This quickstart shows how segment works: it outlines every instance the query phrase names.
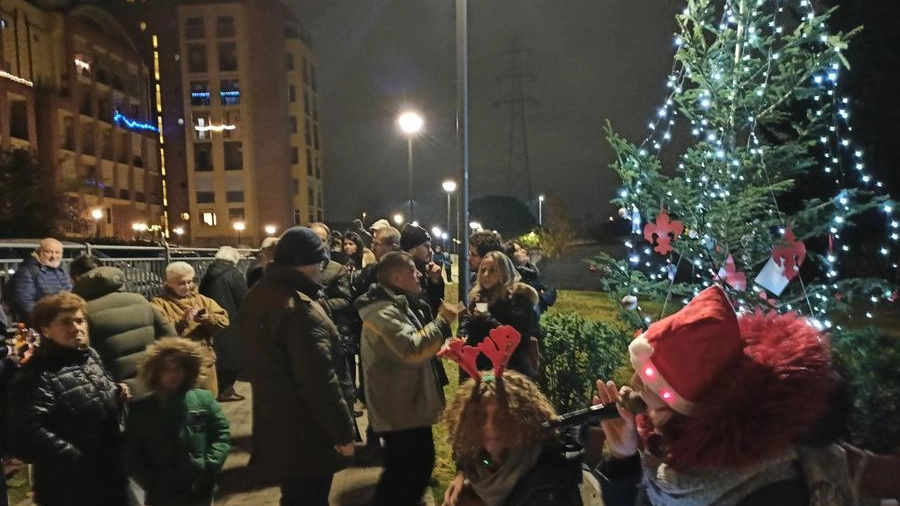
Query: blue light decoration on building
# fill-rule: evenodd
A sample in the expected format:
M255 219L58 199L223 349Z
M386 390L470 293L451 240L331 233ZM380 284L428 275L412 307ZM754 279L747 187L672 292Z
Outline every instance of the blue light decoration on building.
M220 95L221 105L240 105L240 90L221 90Z
M136 130L145 130L154 132L158 132L157 127L151 124L142 123L138 121L130 119L117 110L114 114L113 120L117 125Z

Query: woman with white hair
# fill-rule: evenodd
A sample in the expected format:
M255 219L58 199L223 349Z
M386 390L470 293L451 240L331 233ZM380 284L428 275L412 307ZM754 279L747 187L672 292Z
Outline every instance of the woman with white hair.
M239 401L245 399L234 391L234 385L241 368L241 351L238 315L240 305L248 290L244 275L238 270L237 265L243 256L232 246L223 246L216 253L214 262L208 267L200 283L199 293L216 301L229 314L230 326L217 335L213 343L217 358L216 367L219 394L217 401L222 402Z
M162 314L172 322L180 337L184 337L201 343L201 354L203 361L199 386L210 391L218 396L218 383L216 371L216 354L213 347L213 336L229 327L229 315L216 301L197 292L194 280L195 272L191 265L182 261L175 261L166 266L164 291L150 301Z

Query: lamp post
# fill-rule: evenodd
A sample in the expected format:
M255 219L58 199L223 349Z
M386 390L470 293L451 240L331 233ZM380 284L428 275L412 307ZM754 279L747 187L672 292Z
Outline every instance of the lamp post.
M241 242L241 232L245 230L245 223L241 221L238 221L233 223L233 227L237 234L237 240L239 246Z
M457 234L462 235L460 248L458 254L463 255L468 253L468 233L461 233L469 221L469 118L468 95L468 53L467 30L467 0L455 0L456 29L457 89L457 141L461 191L457 201L458 212L462 214L461 220L457 219ZM465 303L469 287L469 269L468 262L459 260L459 300Z
M542 206L545 196L542 194L538 196L539 210L538 222L539 228L542 228Z
M412 222L414 218L413 185L413 136L421 131L424 121L422 117L415 112L409 111L401 114L398 118L398 123L402 131L407 135L408 145L408 186L409 208L409 218Z
M101 225L100 220L103 218L104 214L103 210L100 208L95 208L91 211L91 215L95 221L95 235L98 239L101 235Z
M456 183L451 180L447 180L442 183L442 187L445 192L447 192L447 217L446 228L448 235L451 230L451 195L456 189Z

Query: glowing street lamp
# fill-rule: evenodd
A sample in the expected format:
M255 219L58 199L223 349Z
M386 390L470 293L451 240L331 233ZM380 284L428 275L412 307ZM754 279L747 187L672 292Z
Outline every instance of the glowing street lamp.
M277 231L277 227L274 225L266 225L264 228L265 233L270 236L274 236Z
M449 234L451 227L451 194L456 191L457 186L456 182L451 180L447 180L442 183L442 187L445 192L447 192L447 216L446 229ZM457 227L458 229L458 222Z
M237 234L238 245L240 245L241 241L241 232L245 230L245 223L241 221L238 221L233 223L233 227Z
M404 219L403 215L399 213L398 213L393 216L393 220L395 224L399 226L403 223Z
M542 205L545 199L544 195L542 194L538 196L539 210L539 217L538 221L539 227L542 227Z
M420 132L424 124L423 118L417 112L408 111L401 114L398 118L398 123L402 131L407 135L408 145L408 186L409 208L409 219L413 221L414 217L413 188L413 137Z
M100 208L95 208L91 211L91 215L95 221L95 235L98 239L101 235L101 224L100 220L104 217L104 211Z

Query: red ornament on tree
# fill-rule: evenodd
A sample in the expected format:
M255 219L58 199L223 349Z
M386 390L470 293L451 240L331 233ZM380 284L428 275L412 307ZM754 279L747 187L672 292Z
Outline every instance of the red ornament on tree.
M647 224L644 228L644 237L650 244L656 244L653 250L662 255L667 254L673 250L671 242L684 232L684 227L682 221L671 221L665 210L660 210L656 218L656 222Z
M779 267L783 268L783 276L789 280L797 275L800 266L804 260L806 255L806 247L802 242L796 239L790 227L787 227L784 236L784 242L772 248L772 258Z
M742 291L746 290L746 274L742 272L738 272L733 258L732 254L729 254L725 261L723 266L718 272L718 278L722 280L736 290Z

